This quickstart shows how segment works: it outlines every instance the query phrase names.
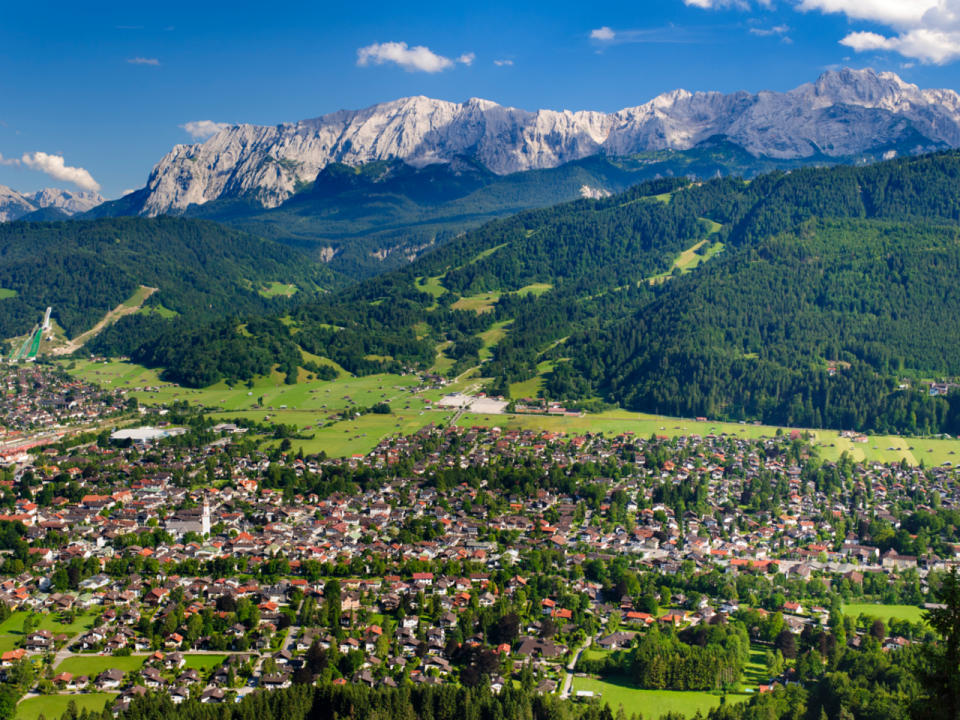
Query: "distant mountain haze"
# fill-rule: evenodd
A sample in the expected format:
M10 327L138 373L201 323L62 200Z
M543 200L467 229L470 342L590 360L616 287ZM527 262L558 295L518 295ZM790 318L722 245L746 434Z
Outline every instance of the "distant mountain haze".
M58 215L69 217L86 212L103 203L104 199L99 193L87 191L72 191L50 188L30 194L22 194L8 187L0 185L0 222L6 222L20 219L38 211L49 208L59 211Z

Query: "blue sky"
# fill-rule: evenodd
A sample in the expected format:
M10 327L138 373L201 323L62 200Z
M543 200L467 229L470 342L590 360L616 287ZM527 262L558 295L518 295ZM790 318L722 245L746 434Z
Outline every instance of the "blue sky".
M184 126L200 131L199 121L276 124L417 94L457 101L475 96L518 107L610 111L642 103L677 86L692 90L785 90L814 79L827 68L845 66L892 70L922 87L960 88L960 0L668 0L594 3L550 2L417 3L231 2L84 3L42 2L5 4L0 11L0 183L25 192L45 187L99 187L108 198L143 185L151 168L173 144L194 141Z

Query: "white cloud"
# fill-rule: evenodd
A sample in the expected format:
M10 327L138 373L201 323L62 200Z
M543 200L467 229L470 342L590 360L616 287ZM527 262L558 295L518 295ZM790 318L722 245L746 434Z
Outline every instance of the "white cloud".
M960 59L960 0L802 0L797 9L802 11L817 10L827 13L842 13L852 20L868 21L891 28L895 34L882 34L873 30L850 32L840 42L858 52L879 51L895 52L905 57L930 64L944 64Z
M751 6L749 0L683 0L684 4L688 6L709 10L722 9L731 9L748 10ZM771 6L772 0L756 0L757 4L767 8Z
M497 59L493 61L494 65L498 67L511 66L514 64L514 61L509 59Z
M797 9L804 12L814 10L818 10L825 13L841 13L854 20L866 20L894 27L910 27L919 24L927 11L938 4L937 0L801 0Z
M19 165L20 161L15 158L4 158L2 154L0 154L0 165L12 166Z
M158 66L161 64L157 58L138 57L134 57L126 60L127 64L140 65L154 66Z
M942 65L960 58L960 32L947 32L924 28L918 28L896 36L887 37L873 32L855 32L849 34L841 40L841 44L851 48L858 52L877 50L896 52L906 57L915 59L925 63Z
M121 197L124 197L132 193L136 192L136 189L124 189L121 193Z
M63 157L42 152L24 153L21 159L22 163L33 170L44 172L54 179L72 183L82 189L96 192L100 190L100 185L96 182L88 171L82 168L67 166Z
M790 28L786 25L780 25L769 28L750 28L749 32L754 35L764 37L778 35L784 35L789 32Z
M603 26L603 27L592 30L590 34L591 39L604 42L613 40L616 38L616 34L609 26Z
M190 121L179 126L195 139L206 139L213 136L219 132L232 126L230 123L217 122L206 120L199 121Z
M420 71L430 73L436 73L452 68L458 62L469 66L475 58L475 53L464 53L454 60L435 53L425 46L418 46L410 47L404 42L387 42L385 43L376 43L357 49L357 65L363 67L370 65L382 65L388 63L393 63L409 72Z

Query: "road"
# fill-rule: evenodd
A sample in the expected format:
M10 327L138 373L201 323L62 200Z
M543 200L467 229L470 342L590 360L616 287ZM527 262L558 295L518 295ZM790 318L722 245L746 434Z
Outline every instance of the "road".
M561 692L561 698L565 699L569 697L572 684L573 674L577 664L583 652L592 644L593 638L589 636L584 644L579 647L576 653L567 666L567 672L565 676L564 683Z

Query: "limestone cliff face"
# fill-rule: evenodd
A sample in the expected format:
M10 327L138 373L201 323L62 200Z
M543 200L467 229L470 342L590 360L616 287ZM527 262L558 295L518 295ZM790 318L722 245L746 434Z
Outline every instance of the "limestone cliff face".
M358 111L342 111L311 120L269 127L238 124L221 131L202 144L178 145L159 162L148 178L143 215L181 212L190 205L227 197L249 197L270 208L279 205L330 162L358 165L378 160L399 159L417 167L469 156L497 174L552 167L599 153L616 156L661 149L686 150L716 135L724 135L753 154L777 158L840 157L907 142L909 153L943 146L960 147L960 96L952 90L922 90L891 73L846 70L825 73L816 81L785 93L761 92L757 94L673 91L641 105L611 114L544 110L529 112L478 99L455 103L420 97L405 98Z

